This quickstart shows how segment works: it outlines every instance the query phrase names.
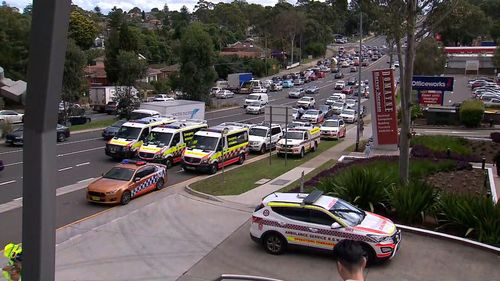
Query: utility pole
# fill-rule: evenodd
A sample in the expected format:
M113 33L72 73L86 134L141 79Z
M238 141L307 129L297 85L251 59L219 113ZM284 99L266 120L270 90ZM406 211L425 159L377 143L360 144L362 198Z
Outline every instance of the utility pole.
M362 64L361 60L362 56L362 41L363 35L362 20L362 16L361 1L359 2L360 6L360 24L359 33L360 31L359 40L359 59L358 72L359 76L358 83L358 95L357 102L358 100L357 109L357 123L356 138L355 151L358 151L359 147L360 135L360 127L361 123L360 121L362 117L360 112L361 108L361 70Z

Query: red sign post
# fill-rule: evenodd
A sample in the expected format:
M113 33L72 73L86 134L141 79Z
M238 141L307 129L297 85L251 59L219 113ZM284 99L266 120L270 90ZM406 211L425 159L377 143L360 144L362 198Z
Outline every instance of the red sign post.
M375 127L377 136L376 145L397 145L398 141L397 114L397 106L395 98L395 86L393 74L393 69L385 69L383 70L376 70L372 72L373 76L374 94L373 100L374 104Z

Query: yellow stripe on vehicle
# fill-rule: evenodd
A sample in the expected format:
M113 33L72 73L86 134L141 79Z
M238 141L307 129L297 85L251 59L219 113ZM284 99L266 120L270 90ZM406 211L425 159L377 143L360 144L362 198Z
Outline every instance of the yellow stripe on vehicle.
M112 139L109 143L109 144L116 145L125 146L129 144L130 143L132 142L124 141L116 140Z
M196 156L203 157L209 154L207 153L199 152L195 151L191 151L189 150L185 152L185 156Z

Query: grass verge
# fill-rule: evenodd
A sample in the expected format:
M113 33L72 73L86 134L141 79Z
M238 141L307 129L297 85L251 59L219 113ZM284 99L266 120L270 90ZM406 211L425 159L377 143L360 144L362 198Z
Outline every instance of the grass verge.
M111 119L107 119L95 121L90 122L85 124L79 125L75 125L70 127L70 131L73 132L84 130L92 129L103 128L107 127L111 125L117 121L117 119L113 118Z
M331 159L321 165L306 175L304 177L304 182L308 181L309 180L318 174L322 171L330 168L334 166L336 162L336 160ZM291 192L295 190L299 190L300 186L300 179L291 183L279 190L279 192ZM305 192L309 192L313 190L314 188L310 186L304 186L304 190Z
M197 182L189 186L193 189L204 193L215 195L238 195L259 186L254 183L262 179L273 179L290 170L310 160L338 143L338 141L322 141L318 147L317 151L313 153L307 153L304 158L293 157L289 157L285 167L285 159L277 156L273 155L271 159L272 165L269 165L269 157L244 166L224 173L224 182L221 174Z
M472 149L468 144L467 140L459 137L448 136L442 135L436 135L432 136L428 135L426 136L417 136L411 139L411 145L421 145L426 147L434 151L442 152L446 152L448 148L453 152L458 153L462 155L469 155L472 153Z

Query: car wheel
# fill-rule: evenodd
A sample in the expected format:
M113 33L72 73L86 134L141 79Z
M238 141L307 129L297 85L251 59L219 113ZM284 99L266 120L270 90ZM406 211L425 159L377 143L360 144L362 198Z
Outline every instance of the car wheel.
M285 250L287 245L287 243L284 238L280 235L276 233L269 233L267 234L266 234L263 240L263 243L265 248L267 252L274 255L278 255L282 254Z
M260 152L260 154L264 154L266 151L266 146L264 143L261 147Z
M130 191L127 190L122 193L122 196L120 202L123 206L124 205L128 204L131 200L131 195Z
M304 148L302 148L300 154L300 158L303 158L305 154Z
M64 134L65 133L58 133L57 136L57 141L60 142L64 142L66 138Z
M209 173L212 175L217 173L218 169L218 165L217 163L213 163L210 167L210 169Z
M161 177L156 184L156 190L161 190L164 186L164 181Z
M245 156L244 154L240 154L239 159L237 163L238 165L242 165L243 164L245 160Z
M168 157L165 161L164 163L167 168L168 169L169 169L173 166L173 162L171 157Z

